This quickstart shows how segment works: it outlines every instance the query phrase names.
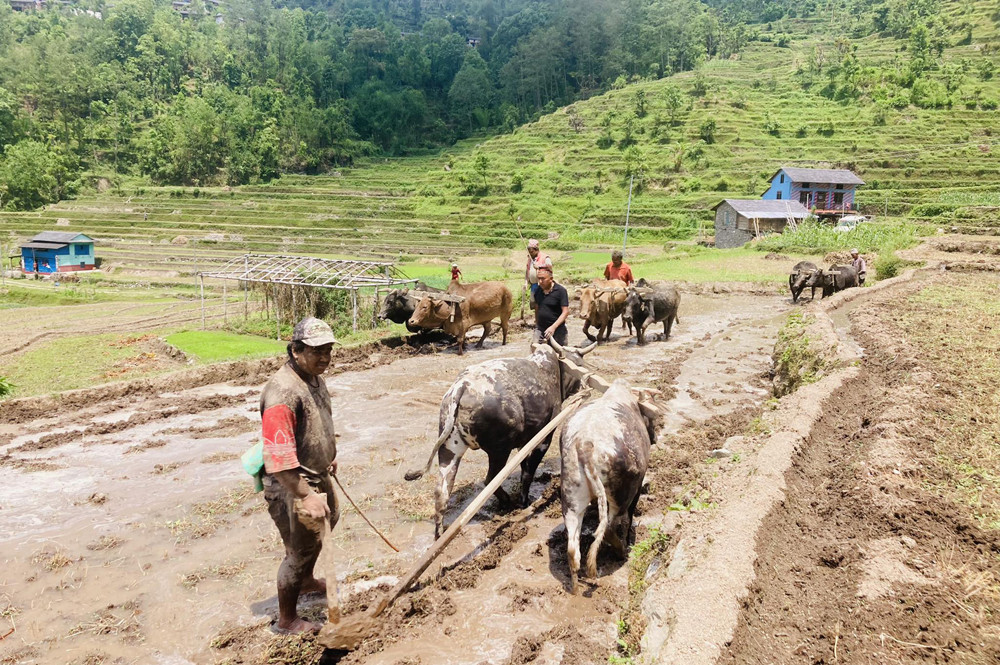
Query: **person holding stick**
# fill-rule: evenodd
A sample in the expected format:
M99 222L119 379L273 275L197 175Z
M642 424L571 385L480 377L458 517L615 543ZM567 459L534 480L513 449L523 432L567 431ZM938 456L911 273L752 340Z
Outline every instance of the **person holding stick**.
M542 267L546 267L551 271L553 265L551 257L541 252L538 239L529 239L527 243L527 248L528 258L526 266L525 280L530 290L530 296L531 309L536 309L536 301L535 297L539 287L537 273L538 268Z
M279 616L272 630L280 634L315 632L320 627L298 616L296 606L300 593L327 593L325 580L314 577L314 568L323 545L323 529L309 528L302 520L328 520L331 530L339 520L339 509L331 478L337 471L336 439L329 393L322 375L330 365L332 348L336 340L329 325L318 319L308 316L295 326L287 351L289 358L264 387L260 402L262 421L264 476L262 480L269 513L279 532L285 547L285 557L279 568L277 579Z

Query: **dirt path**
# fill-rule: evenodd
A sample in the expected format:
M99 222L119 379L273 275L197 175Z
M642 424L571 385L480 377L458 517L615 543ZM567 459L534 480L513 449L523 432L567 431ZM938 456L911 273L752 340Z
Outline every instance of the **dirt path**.
M143 395L22 424L19 436L0 441L0 536L3 566L0 575L0 616L14 620L17 630L0 645L1 662L105 663L122 657L123 662L175 663L252 662L290 646L265 631L275 608L273 577L280 558L280 541L235 458L257 437L259 385L214 384L171 394ZM423 587L403 599L388 618L384 633L342 663L606 662L615 644L620 607L627 603L628 567L602 555L599 585L589 596L571 597L565 589L567 575L557 495L558 455L551 450L532 489L533 511L498 516L492 502L424 577ZM439 399L461 369L472 362L528 352L523 335L504 348L495 343L461 358L450 352L365 360L361 370L343 372L328 379L339 429L341 475L353 497L403 551L399 556L388 551L347 507L333 538L334 570L349 609L372 601L376 583L390 583L431 544L432 475L413 484L402 481L403 470L425 461L436 427ZM686 442L689 421L713 423L722 415L764 401L773 338L789 306L784 298L734 295L685 295L675 336L640 348L618 337L588 357L592 367L610 379L618 376L663 389L671 416L662 441ZM486 457L471 451L460 470L450 519L481 489ZM691 488L666 483L644 510L642 532L666 518L668 506ZM322 600L312 599L305 611L322 615ZM571 323L571 342L583 341L577 320Z

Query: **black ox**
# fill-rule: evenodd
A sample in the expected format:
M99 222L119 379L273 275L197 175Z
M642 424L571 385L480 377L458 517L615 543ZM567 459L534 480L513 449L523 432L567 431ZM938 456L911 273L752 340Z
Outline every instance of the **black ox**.
M404 324L410 333L418 333L425 329L410 324L409 320L413 315L420 298L410 293L410 288L389 290L383 301L382 308L378 316L379 320L388 320L398 324ZM417 282L414 286L414 290L439 293L444 290L428 286L422 282Z
M822 282L823 278L822 272L814 263L803 261L798 263L793 267L789 277L789 285L792 297L793 303L797 301L806 287L811 288L811 296L814 300L816 288L823 286Z
M491 360L466 368L442 398L439 416L439 437L424 468L407 471L406 480L416 480L429 470L436 455L441 473L435 488L435 539L442 533L444 515L462 456L471 448L485 450L489 459L487 484L503 469L512 451L525 445L558 413L564 400L580 389L580 379L563 370L559 355L582 365L582 357L598 346L596 342L585 348L562 347L552 342L559 352L547 345L536 345L529 357ZM521 464L520 505L527 505L530 486L538 466L551 442L551 433ZM499 487L495 494L502 503L509 503L509 495Z
M663 282L648 282L641 278L636 284L636 288L630 288L626 299L625 308L622 318L624 322L635 326L637 337L637 343L641 345L645 343L645 331L652 324L662 321L664 328L664 339L668 339L674 322L680 323L678 313L681 294L672 286Z

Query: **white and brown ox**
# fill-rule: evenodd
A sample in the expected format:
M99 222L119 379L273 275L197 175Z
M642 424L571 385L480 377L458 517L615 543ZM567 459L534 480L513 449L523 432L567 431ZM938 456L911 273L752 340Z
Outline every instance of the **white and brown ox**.
M596 280L580 290L580 318L584 320L583 332L590 341L609 341L615 318L624 313L627 298L626 283L620 280ZM596 339L590 332L591 326L598 329ZM628 323L629 335L632 331L632 325ZM626 325L623 319L623 327Z
M648 466L651 444L655 440L657 424L641 413L638 400L624 379L617 379L600 399L588 403L568 418L563 427L560 440L561 470L561 506L568 537L567 550L573 594L579 591L580 539L584 513L593 500L597 501L599 520L587 558L587 574L591 579L597 576L597 554L606 538L614 545L622 558L627 557L626 548L633 542L632 523L644 476Z
M499 318L502 332L502 343L507 344L508 327L513 305L513 297L508 287L501 282L483 282L463 284L453 279L446 293L464 297L464 301L460 303L452 303L429 296L425 296L418 302L412 315L408 321L408 327L431 329L440 328L458 340L458 354L464 353L465 337L468 330L475 326L483 325L483 334L476 346L480 349L493 328L491 323L494 318Z
M435 488L435 539L443 532L444 516L462 456L470 449L482 449L488 454L489 462L486 485L505 467L512 451L525 445L560 411L564 399L580 389L580 377L563 370L560 355L582 366L582 357L597 347L595 343L586 348L563 347L551 341L558 351L547 345L534 345L530 357L491 360L466 368L442 398L439 415L439 437L424 468L407 471L406 480L416 480L429 470L436 456L441 474ZM530 486L538 466L551 442L551 433L521 464L520 504L527 506ZM508 503L510 498L501 486L495 493L502 503Z

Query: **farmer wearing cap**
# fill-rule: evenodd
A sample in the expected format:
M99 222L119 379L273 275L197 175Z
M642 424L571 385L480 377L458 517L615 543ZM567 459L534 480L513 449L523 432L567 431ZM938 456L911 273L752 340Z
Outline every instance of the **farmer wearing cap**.
M854 248L850 252L852 260L852 265L857 272L858 276L859 286L864 286L866 275L866 263L863 257L860 256L858 249Z
M460 279L462 273L457 263L452 263L451 268L451 279L454 281Z
M289 358L264 387L260 402L262 421L264 470L263 485L269 513L279 531L285 547L285 557L279 568L277 579L279 616L273 631L281 633L299 633L318 630L318 626L297 616L296 605L300 593L326 592L325 580L314 578L314 567L322 546L322 534L305 527L295 511L295 499L300 500L300 510L310 518L328 520L332 530L340 515L330 476L337 470L335 433L328 390L321 376L330 364L332 347L336 340L329 325L319 319L307 317L295 326L287 351Z
M541 267L546 267L552 270L552 261L550 257L540 251L540 245L538 239L529 239L527 245L528 260L527 261L525 278L530 290L530 297L531 309L536 309L536 293L539 289L537 271Z

